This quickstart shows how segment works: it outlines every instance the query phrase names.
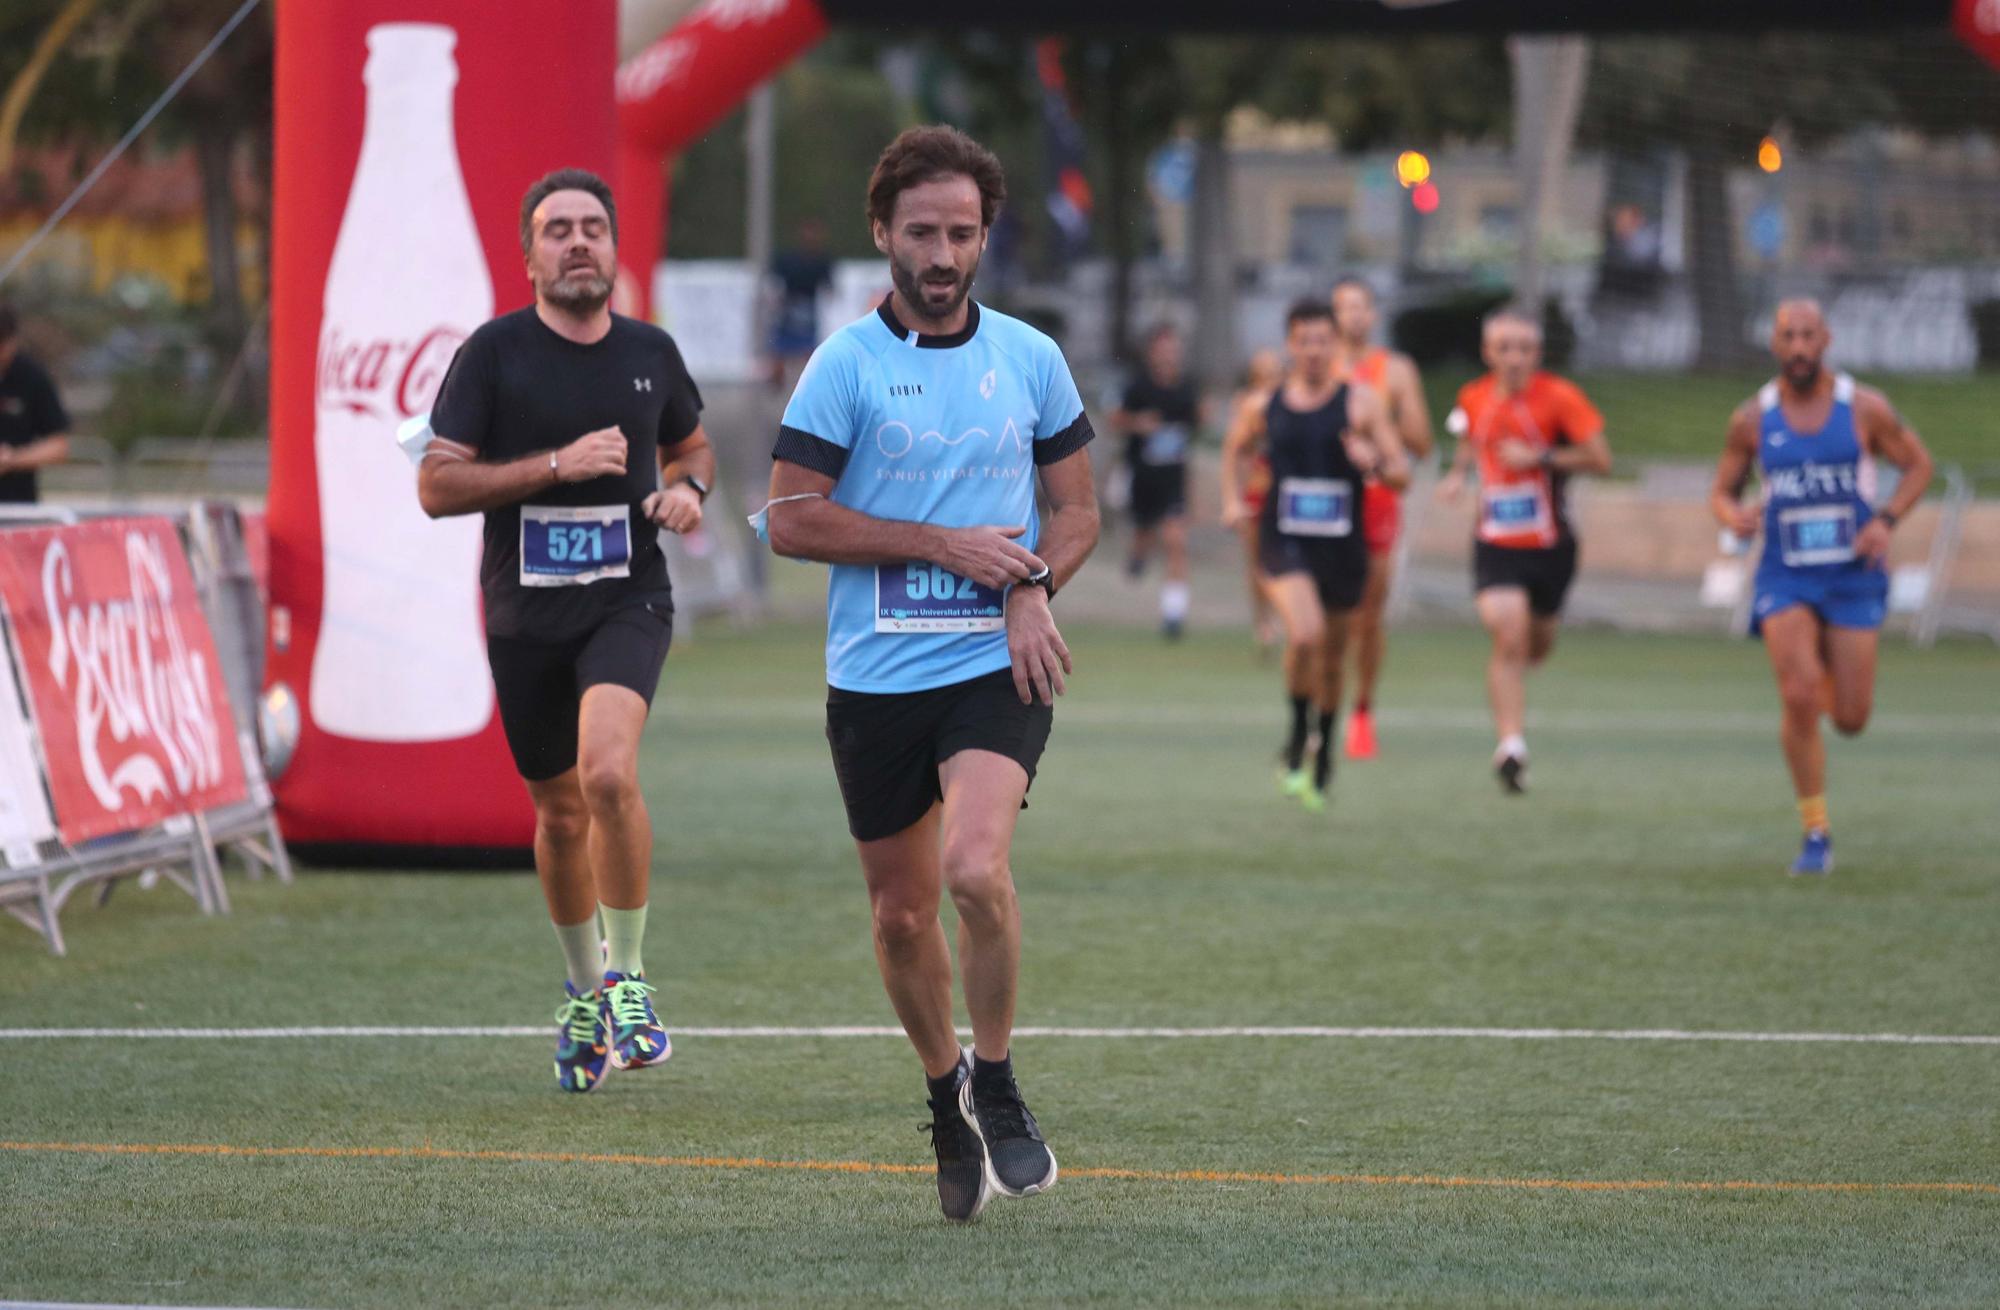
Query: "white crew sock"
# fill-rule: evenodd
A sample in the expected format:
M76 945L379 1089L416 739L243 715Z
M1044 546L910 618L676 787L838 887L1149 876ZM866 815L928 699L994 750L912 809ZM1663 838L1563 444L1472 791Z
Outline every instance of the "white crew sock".
M1495 753L1496 761L1510 757L1526 760L1528 753L1528 749L1524 737L1519 734L1512 734L1501 739Z
M1163 585L1160 594L1160 611L1163 618L1170 622L1180 622L1186 619L1190 606L1190 587L1186 582L1170 581Z

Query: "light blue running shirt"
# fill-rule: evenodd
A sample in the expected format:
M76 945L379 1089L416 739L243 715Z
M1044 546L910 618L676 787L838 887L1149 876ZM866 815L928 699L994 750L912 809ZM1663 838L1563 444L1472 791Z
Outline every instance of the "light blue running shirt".
M1072 455L1094 436L1066 362L1054 340L1019 320L970 304L966 328L947 337L919 336L900 324L885 301L875 312L835 333L814 352L785 411L773 456L836 478L831 500L872 517L956 527L1022 525L1021 544L1033 551L1040 534L1034 487L1035 468ZM920 561L876 566L832 564L828 591L827 680L834 688L865 693L905 693L945 686L1009 667L1002 593Z

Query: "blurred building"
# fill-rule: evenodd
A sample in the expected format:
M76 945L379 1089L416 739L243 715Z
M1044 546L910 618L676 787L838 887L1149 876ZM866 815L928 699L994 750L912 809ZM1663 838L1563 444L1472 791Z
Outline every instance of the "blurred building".
M200 177L191 148L155 154L136 149L119 160L35 252L24 270L27 276L57 285L86 288L100 295L125 279L144 279L181 304L207 301L209 283ZM18 150L11 173L0 180L0 259L18 249L97 161L101 148L47 146ZM263 295L266 193L243 162L233 182L241 221L235 242L245 295L254 301Z

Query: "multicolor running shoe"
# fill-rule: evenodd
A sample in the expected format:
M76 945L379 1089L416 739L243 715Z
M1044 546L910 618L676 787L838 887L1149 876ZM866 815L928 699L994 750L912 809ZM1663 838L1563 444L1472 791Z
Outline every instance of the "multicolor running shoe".
M628 975L608 970L604 975L600 992L604 999L604 1010L611 1037L610 1062L616 1068L622 1070L638 1069L666 1061L672 1054L671 1039L657 1018L650 997L656 990L638 974Z
M558 1044L555 1060L555 1070L559 1085L565 1092L584 1093L592 1091L602 1081L609 1055L608 1011L600 991L579 994L569 982L565 981L566 1000L557 1012Z

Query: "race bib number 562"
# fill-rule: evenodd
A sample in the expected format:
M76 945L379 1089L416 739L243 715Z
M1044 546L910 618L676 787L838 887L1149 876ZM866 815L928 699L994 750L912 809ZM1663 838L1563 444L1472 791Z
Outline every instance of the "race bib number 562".
M931 563L881 564L876 569L876 631L883 634L1000 632L1005 624L1004 593Z

